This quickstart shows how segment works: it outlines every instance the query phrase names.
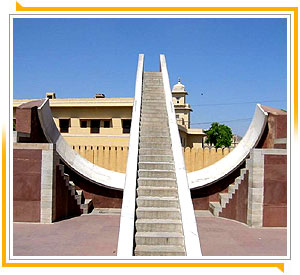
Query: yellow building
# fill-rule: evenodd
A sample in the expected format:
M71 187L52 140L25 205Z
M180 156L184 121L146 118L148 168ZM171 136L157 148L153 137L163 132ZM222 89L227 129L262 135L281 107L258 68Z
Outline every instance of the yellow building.
M132 110L133 102L133 98L107 98L102 94L96 94L95 98L56 98L56 93L47 93L46 96L50 101L50 105L54 120L58 128L68 143L73 146L83 145L96 146L128 146L129 140ZM203 139L205 135L201 129L190 129L190 113L192 110L189 104L186 104L186 97L187 93L184 86L179 80L172 90L174 104L180 132L181 140L183 147L202 147ZM13 115L15 120L15 108L20 105L34 99L14 99L13 104Z

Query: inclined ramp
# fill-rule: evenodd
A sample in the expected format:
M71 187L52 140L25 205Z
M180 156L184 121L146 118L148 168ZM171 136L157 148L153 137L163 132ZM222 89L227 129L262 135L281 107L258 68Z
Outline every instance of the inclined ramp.
M137 107L133 109L133 116L132 127L136 127L138 134L131 131L128 161L127 167L120 226L118 249L118 256L184 256L197 257L201 256L200 244L195 219L184 163L179 135L172 98L166 64L164 56L161 56L161 72L143 72L143 56L140 55L137 77L135 103ZM131 155L132 146L136 147Z

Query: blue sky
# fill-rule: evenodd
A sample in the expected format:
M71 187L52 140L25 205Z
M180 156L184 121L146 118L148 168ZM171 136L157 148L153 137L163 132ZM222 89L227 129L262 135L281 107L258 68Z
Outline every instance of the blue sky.
M187 102L192 105L191 123L193 128L209 128L210 122L218 121L231 127L234 133L244 135L251 121L255 108L255 102L279 108L286 109L286 84L287 78L286 63L286 19L181 19L14 19L13 47L14 47L13 98L44 98L47 91L55 91L58 97L94 97L95 93L102 92L108 97L133 97L138 54L145 53L145 71L159 71L159 54L164 53L166 56L171 86L177 83L177 78L180 77L188 92Z

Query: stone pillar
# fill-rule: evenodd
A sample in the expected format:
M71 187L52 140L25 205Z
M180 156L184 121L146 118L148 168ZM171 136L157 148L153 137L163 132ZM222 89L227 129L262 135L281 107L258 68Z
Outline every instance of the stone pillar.
M262 149L252 149L250 153L249 168L249 174L248 197L247 220L247 225L254 227L263 227L263 213L264 191L264 155Z
M49 144L48 148L42 150L42 154L41 177L41 189L40 222L43 223L52 223L55 219L55 190L56 184L55 186L56 177L55 175L56 171L55 167L56 165L57 159L53 144Z

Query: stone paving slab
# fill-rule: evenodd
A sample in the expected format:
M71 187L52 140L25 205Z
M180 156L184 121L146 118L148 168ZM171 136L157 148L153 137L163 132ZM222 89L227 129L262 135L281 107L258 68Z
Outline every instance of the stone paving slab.
M14 256L116 256L119 227L120 216L114 215L82 215L82 216L69 219L50 224L14 223Z
M203 256L287 256L287 228L251 228L244 224L239 222L217 217L196 217Z
M14 256L116 256L118 237L120 216L115 213L111 215L86 215L50 224L14 223ZM204 256L286 256L287 241L287 232L286 228L251 228L244 224L234 221L216 217L210 217L201 213L196 217L201 244L202 252Z

